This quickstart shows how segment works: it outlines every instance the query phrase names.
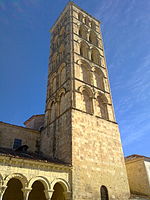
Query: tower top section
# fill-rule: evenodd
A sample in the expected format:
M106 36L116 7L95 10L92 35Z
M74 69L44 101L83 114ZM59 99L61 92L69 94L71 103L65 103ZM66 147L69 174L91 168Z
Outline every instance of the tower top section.
M86 17L87 16L94 20L100 24L101 22L97 19L88 13L84 10L82 9L72 1L69 1L63 10L60 14L58 18L56 20L52 27L51 26L50 32L53 32L53 28L54 30L55 28L59 23L66 12L68 10L70 9L68 8L73 8L74 7L78 9L81 13L82 14ZM70 16L72 16L71 14ZM71 12L71 9L70 10Z

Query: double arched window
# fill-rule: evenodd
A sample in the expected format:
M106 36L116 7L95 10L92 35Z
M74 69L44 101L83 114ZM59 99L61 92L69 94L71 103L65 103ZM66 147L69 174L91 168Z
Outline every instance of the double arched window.
M66 109L68 105L66 103L66 96L67 94L64 88L62 88L58 93L56 96L56 98L55 98L47 104L47 109L48 121L51 122L55 120L57 116L58 116L65 112Z

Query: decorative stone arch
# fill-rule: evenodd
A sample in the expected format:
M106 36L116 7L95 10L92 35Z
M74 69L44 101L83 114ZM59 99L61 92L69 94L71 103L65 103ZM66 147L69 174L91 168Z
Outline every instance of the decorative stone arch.
M15 173L11 174L5 177L3 181L3 184L0 189L0 199L10 199L8 198L17 199L21 199L26 198L25 193L26 192L24 192L27 187L28 180L27 179L25 176L19 173Z
M59 189L61 186L62 190L61 188L62 192L61 190L62 194L61 192L61 198L66 200L70 200L71 198L71 188L69 184L66 180L59 178L54 179L51 183L51 188L54 192L53 194L51 199L53 200L53 196L54 194L54 200L58 194L57 188L55 191L55 186L59 186Z
M50 121L50 122L54 120L56 116L56 112L57 108L56 106L56 102L54 99L52 100L48 103L47 111L48 115L48 121Z
M89 34L89 41L93 44L97 46L98 46L98 42L97 35L94 31L91 30Z
M66 63L64 61L60 66L58 70L59 73L62 69L62 68L66 67Z
M66 94L66 89L64 88L62 88L58 91L57 96L57 101L59 101L62 94L66 95L64 94Z
M10 180L13 178L18 179L22 184L24 189L26 187L28 182L27 178L23 175L19 173L14 173L10 175L9 175L4 178L4 181L3 186L7 186L7 184L9 181Z
M94 85L102 90L105 90L104 80L105 76L103 72L100 68L96 67L92 67L93 75L94 79L93 77Z
M88 61L81 59L80 58L77 62L77 64L82 65L87 65L90 69L91 67Z
M79 87L78 90L81 94L82 94L85 89L88 93L90 98L94 98L94 95L91 89L91 88L86 85L83 85Z
M54 97L50 98L52 99L48 99L47 104L46 110L49 110L51 106L52 103L56 103L56 101Z
M104 119L108 120L109 119L108 115L109 117L108 112L108 107L107 109L108 100L106 96L104 96L106 95L100 92L98 92L97 94L96 92L96 97L97 107L99 111L98 114L99 115Z
M80 79L86 83L91 84L92 84L92 77L91 68L90 64L86 61L81 59L82 60L79 60L78 59L77 64L79 64L80 75Z
M94 47L94 48L91 49L91 60L95 63L99 65L101 64L101 58L100 53L98 49Z
M99 97L102 99L103 103L108 104L108 100L104 93L103 93L99 91L99 93L98 91L95 95L96 99Z
M47 178L46 178L42 176L36 176L38 177L31 178L28 183L27 187L30 188L32 188L32 186L35 181L39 181L42 182L43 186L44 184L45 190L50 190L51 188L51 186Z
M104 72L103 72L101 68L100 70L100 68L96 66L92 66L92 71L95 72L102 73L100 74L104 77L105 77ZM98 72L98 71L99 71L100 72Z
M92 91L91 88L86 85L80 87L79 88L78 90L81 95L81 109L85 112L91 114L93 114L94 111L93 106L93 100L94 96Z
M81 40L79 47L80 45L80 55L88 59L89 59L89 54L90 46L86 43L88 42L82 41Z
M60 183L66 192L70 192L71 190L70 184L65 180L60 178L58 178L54 179L51 183L51 189L53 189L53 188L56 183Z
M30 194L33 198L32 194L33 195L35 192L34 188L35 189L39 184L44 188L41 189L40 187L40 191L39 196L42 192L43 196L43 199L51 199L51 198L53 191L52 189L51 191L51 187L50 183L47 178L46 178L42 176L38 176L33 178L32 177L29 181L28 186L27 190L28 188L28 194L26 199L31 199L30 198ZM35 184L37 185L34 185ZM28 197L29 195L29 198Z
M87 40L88 33L88 29L83 25L81 24L79 27L78 32L79 36L84 39Z

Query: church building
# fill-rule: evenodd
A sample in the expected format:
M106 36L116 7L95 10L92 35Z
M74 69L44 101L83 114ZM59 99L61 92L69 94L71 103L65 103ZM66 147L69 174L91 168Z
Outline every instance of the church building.
M47 92L45 110L45 114L34 115L24 122L25 127L18 126L2 122L0 122L0 200L101 200L126 200L130 198L130 193L126 169L118 125L115 119L114 111L110 88L108 75L100 26L100 22L92 16L84 11L72 2L69 2L51 29L51 41L48 71Z

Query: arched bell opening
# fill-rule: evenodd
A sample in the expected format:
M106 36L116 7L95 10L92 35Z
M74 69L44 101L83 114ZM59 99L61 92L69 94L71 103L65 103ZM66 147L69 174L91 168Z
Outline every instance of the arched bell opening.
M53 190L54 188L54 190L51 200L59 200L57 199L62 200L66 200L64 193L65 193L65 189L63 187L60 183L56 183L54 186Z
M43 200L47 200L45 194L45 188L42 182L40 181L35 181L32 185L32 189L29 195L29 198L27 199L32 200L37 200L38 199Z
M17 178L13 178L9 180L7 184L7 188L3 196L2 200L22 200L24 199L22 190L23 186L20 180L16 179Z

